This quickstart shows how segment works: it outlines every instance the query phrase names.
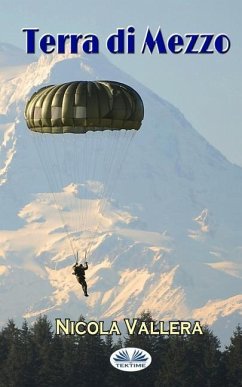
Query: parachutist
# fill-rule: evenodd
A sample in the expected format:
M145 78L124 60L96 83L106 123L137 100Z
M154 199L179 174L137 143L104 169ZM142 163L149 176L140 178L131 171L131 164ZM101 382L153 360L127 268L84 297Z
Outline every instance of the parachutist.
M37 150L58 211L76 263L74 267L74 274L83 288L84 293L87 297L87 287L85 279L85 272L87 266L78 265L78 257L76 233L73 240L71 235L74 230L78 233L89 230L89 216L92 210L89 200L79 198L80 191L88 184L98 184L96 189L100 192L99 198L100 202L105 204L105 197L109 195L108 190L102 189L100 183L111 182L107 185L113 187L118 179L118 172L125 160L124 156L127 152L135 132L140 129L144 115L144 108L142 99L132 87L116 81L75 81L57 85L51 85L43 87L32 95L25 108L25 115L26 123L37 143ZM101 222L97 219L95 234L86 248L84 262L91 250L96 237L100 231ZM55 195L56 192L62 193L63 188L67 194L64 199L62 194ZM70 225L70 230L66 229L66 224ZM67 200L63 205L62 199ZM128 32L132 34L132 27ZM69 222L69 218L74 220ZM100 168L96 167L100 164Z
M81 264L76 263L73 267L74 271L72 274L75 275L78 281L82 287L83 291L85 296L88 297L87 290L87 284L85 278L85 270L89 269L88 268L88 264L89 263L85 262L85 266Z

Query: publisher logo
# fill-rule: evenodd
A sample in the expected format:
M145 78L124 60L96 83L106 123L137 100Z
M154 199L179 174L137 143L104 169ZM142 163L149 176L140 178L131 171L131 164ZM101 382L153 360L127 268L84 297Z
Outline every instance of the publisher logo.
M151 363L152 359L149 353L139 348L127 347L128 348L123 348L116 351L110 356L110 362L112 366L122 371L129 372L141 371L142 370L148 367Z

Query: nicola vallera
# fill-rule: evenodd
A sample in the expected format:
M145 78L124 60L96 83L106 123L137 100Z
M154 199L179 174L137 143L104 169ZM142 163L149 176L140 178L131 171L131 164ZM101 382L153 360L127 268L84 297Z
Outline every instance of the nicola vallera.
M190 335L197 334L202 335L203 331L199 321L171 321L167 322L163 321L159 321L158 323L152 322L141 321L136 318L132 319L125 318L123 321L127 330L127 333L131 335L135 334L142 335ZM122 333L118 321L111 321L109 327L105 326L104 321L91 321L87 322L83 321L73 321L68 318L64 319L56 318L55 322L56 324L56 334L75 335L79 335L81 336L86 334L93 335L121 335Z

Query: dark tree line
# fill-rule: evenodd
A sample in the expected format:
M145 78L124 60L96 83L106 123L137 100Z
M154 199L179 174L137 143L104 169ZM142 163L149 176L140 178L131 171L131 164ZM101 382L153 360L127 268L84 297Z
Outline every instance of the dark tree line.
M232 387L242 386L242 330L239 325L235 330L229 345L224 351L220 350L219 339L205 326L203 335L153 336L149 335L138 335L136 330L134 335L125 337L114 342L113 336L87 335L82 336L74 335L56 335L48 318L44 316L38 318L36 322L30 327L25 320L21 328L17 327L13 320L9 320L7 325L0 331L0 387L50 387L54 386L63 387L75 386L92 387L100 386L109 387L134 387L138 386L171 387ZM146 350L152 357L152 362L150 366L140 372L122 372L112 367L109 360L111 353L122 347L137 347ZM151 313L143 313L138 321L152 322Z

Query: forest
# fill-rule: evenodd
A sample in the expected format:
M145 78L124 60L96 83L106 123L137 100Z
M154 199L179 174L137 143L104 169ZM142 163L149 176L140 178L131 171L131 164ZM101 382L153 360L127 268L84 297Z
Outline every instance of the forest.
M93 387L97 386L110 387L134 387L138 386L171 387L233 387L242 386L242 329L239 325L235 328L228 345L222 351L219 339L207 326L203 326L204 335L180 335L168 336L138 335L139 324L137 324L137 331L132 335L128 335L115 340L112 336L90 335L81 336L75 335L58 335L54 332L53 327L46 315L37 317L36 322L30 323L24 321L21 328L17 327L14 321L10 319L0 332L0 387L61 387L74 386ZM140 348L148 352L152 358L151 365L139 372L123 372L113 367L110 363L110 357L113 352L122 347L133 347ZM154 322L150 312L143 312L137 322L145 321L149 324ZM79 321L86 321L81 315Z

